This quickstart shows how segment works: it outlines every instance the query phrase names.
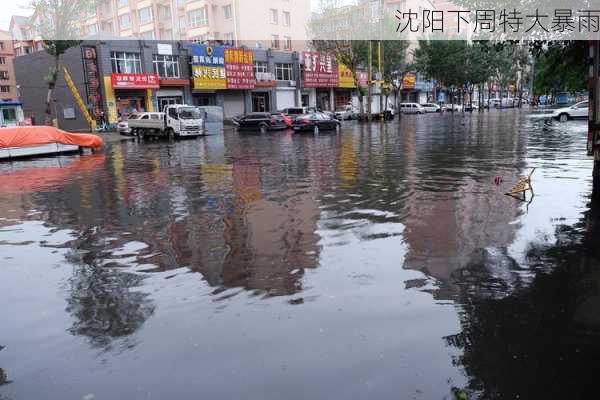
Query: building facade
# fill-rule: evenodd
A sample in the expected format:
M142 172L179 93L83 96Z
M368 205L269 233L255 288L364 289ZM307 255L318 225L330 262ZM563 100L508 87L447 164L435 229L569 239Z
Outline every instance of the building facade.
M12 38L10 32L0 30L0 126L6 126L15 125L22 121L23 119L16 80L13 62L15 56L12 44Z
M306 24L310 15L310 2L306 0L180 0L102 0L95 9L91 9L83 24L83 32L88 35L95 35L99 33L120 37L137 37L147 40L182 40L217 41L227 44L245 45L249 47L266 48L287 51L301 50L305 44L294 39L304 37Z
M69 73L89 112L97 119L103 115L110 124L134 112L162 110L166 104L212 105L222 107L226 119L250 112L266 112L301 106L333 110L350 102L357 103L356 92L352 79L348 79L348 71L331 56L314 52L290 52L227 46L212 46L186 41L152 41L129 40L101 41L85 41L79 46L68 50L61 58L61 64ZM43 122L47 84L44 79L53 63L52 57L45 52L35 52L15 58L16 76L20 89L25 116ZM54 110L60 126L69 130L89 130L82 112L78 108L61 69L56 86ZM362 73L364 84L368 80Z

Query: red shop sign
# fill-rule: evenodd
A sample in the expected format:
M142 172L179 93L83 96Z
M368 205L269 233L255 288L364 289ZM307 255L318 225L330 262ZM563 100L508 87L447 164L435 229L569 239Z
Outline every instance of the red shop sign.
M337 64L334 57L328 54L313 52L303 52L304 68L304 87L309 88L333 88L338 87L339 83L338 65Z
M253 54L251 50L232 48L227 48L224 53L227 84L227 89L255 89L256 80L254 74Z
M113 88L138 89L149 89L156 88L156 89L160 87L160 77L156 74L147 74L143 73L137 74L126 74L113 73L111 76L111 81Z

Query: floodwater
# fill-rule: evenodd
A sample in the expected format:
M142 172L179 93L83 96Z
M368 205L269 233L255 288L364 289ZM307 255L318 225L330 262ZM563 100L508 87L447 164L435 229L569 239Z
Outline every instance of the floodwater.
M361 125L349 121L339 134L226 134L178 142L113 141L102 154L42 159L0 164L0 400L39 399L471 399L595 398L596 368L600 359L600 207L591 200L591 161L585 156L586 122L555 123L551 128L519 111L507 110L472 116L448 115L405 116L401 123ZM522 201L503 194L532 169L534 195Z

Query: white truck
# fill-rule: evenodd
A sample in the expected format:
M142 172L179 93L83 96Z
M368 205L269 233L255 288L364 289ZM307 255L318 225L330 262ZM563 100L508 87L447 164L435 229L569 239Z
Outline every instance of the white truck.
M180 138L181 137L193 137L203 135L205 130L204 124L205 120L205 113L196 107L188 105L169 105L164 108L163 112L147 112L137 113L128 119L128 125L131 130L131 134L141 137L150 136L160 136Z

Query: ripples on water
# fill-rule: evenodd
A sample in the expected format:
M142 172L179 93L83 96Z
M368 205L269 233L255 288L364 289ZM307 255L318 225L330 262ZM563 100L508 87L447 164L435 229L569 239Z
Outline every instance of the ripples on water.
M588 360L562 354L572 348L559 346L543 355L536 339L549 346L564 339L595 355L588 338L595 334L587 312L563 304L580 292L562 286L588 275L563 272L574 254L588 254L594 214L589 212L591 162L585 156L585 124L571 123L544 128L544 124L510 110L478 116L430 115L404 118L401 124L361 126L349 122L340 134L294 135L289 132L247 136L227 131L224 136L177 142L115 142L103 154L0 164L0 289L2 329L0 363L11 383L0 386L0 398L77 398L92 394L99 398L391 398L451 398L452 387L464 388L473 398L512 398L529 390L534 359L552 364L562 357L575 370ZM503 195L517 179L534 167L535 199L528 205ZM565 381L541 374L533 376L541 382L561 381L566 389L581 383L569 373ZM563 319L551 318L540 308L547 301ZM581 300L591 310L595 294ZM579 328L564 328L572 315ZM571 294L560 301L553 288ZM532 385L542 391L557 385ZM500 186L493 185L496 175L504 179ZM541 325L558 332L539 331Z

